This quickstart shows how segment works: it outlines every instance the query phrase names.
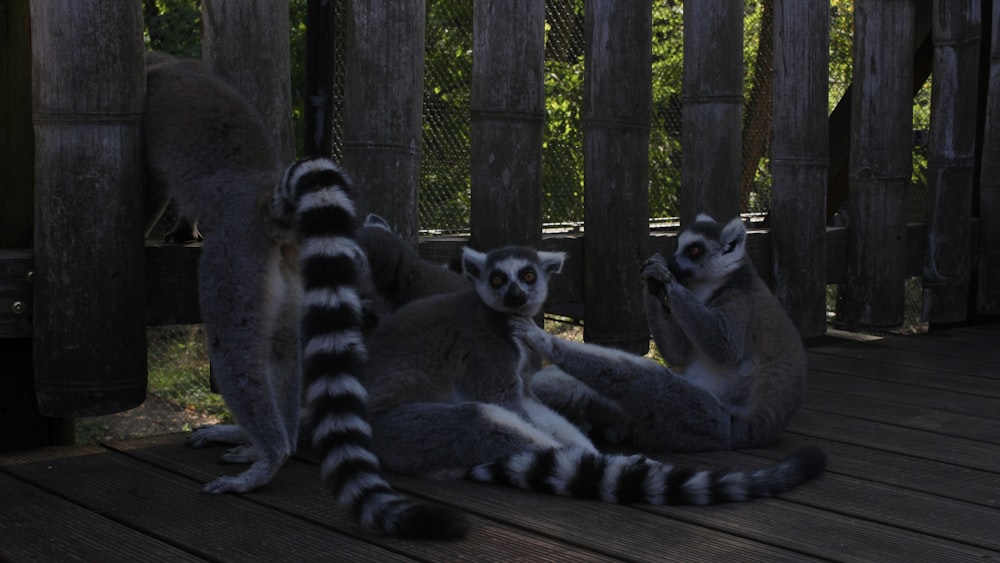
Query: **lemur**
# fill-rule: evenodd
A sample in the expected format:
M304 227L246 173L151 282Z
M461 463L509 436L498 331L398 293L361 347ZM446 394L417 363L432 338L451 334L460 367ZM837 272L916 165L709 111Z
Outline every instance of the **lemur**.
M321 475L341 506L352 509L363 527L399 537L450 539L465 535L464 523L452 512L414 501L394 491L381 476L378 460L371 451L365 388L354 378L366 352L360 337L360 306L355 286L365 257L352 237L356 229L350 181L337 166L327 159L298 162L283 172L269 133L252 107L237 93L195 61L183 61L161 54L151 57L147 71L147 96L142 122L148 179L166 187L183 217L194 218L205 235L198 268L199 303L208 338L210 360L223 398L238 424L209 427L196 431L187 442L194 447L216 442L244 443L222 457L223 462L250 463L250 467L238 475L219 477L203 487L206 493L248 492L268 483L297 446L303 373L314 444L323 456Z
M467 291L434 296L409 303L387 318L368 339L369 359L363 371L372 411L373 447L387 470L434 478L467 479L537 489L552 493L622 502L702 504L741 500L787 490L817 475L825 465L825 455L818 449L808 447L777 464L753 472L701 470L655 462L642 456L603 455L575 425L541 403L532 393L525 380L531 376L531 353L512 332L511 323L531 323L546 299L549 277L561 269L565 255L522 247L505 247L485 253L466 248L463 254L463 270L474 286Z
M548 369L536 376L536 389L546 403L571 417L591 417L587 422L599 427L618 427L632 444L646 451L692 451L766 446L775 440L798 409L805 390L807 363L802 341L788 315L753 268L745 252L746 230L739 217L724 225L703 214L678 234L678 249L669 262L657 253L644 264L641 274L646 283L645 302L649 326L655 344L668 365L681 368L677 372L653 361L602 347L559 339L528 322L516 323L517 336L571 377ZM612 403L612 408L591 402L595 395ZM593 412L604 416L595 421Z
M367 257L367 268L362 293L365 300L365 317L366 331L370 331L383 318L411 301L436 294L470 289L471 285L461 273L448 268L446 264L438 264L421 258L413 247L394 232L384 218L374 214L369 214L355 236Z

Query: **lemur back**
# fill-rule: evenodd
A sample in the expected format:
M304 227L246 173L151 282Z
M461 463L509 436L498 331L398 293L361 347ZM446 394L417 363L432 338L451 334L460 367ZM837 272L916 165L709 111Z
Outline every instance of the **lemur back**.
M646 359L591 345L561 341L526 324L520 328L527 343L573 378L557 372L550 378L536 377L536 387L546 403L572 417L585 411L601 413L603 420L587 420L597 426L623 425L626 439L648 451L691 451L766 446L774 441L797 410L805 390L806 364L804 349L796 329L781 306L754 270L745 253L746 230L739 218L723 225L702 214L695 223L678 234L678 250L669 261L657 253L645 263L642 276L646 283L646 311L651 333L661 355L679 373ZM612 401L612 408L593 408L593 396ZM575 401L567 398L583 397L588 401Z
M418 503L394 492L380 476L378 461L367 446L366 391L353 376L365 350L360 341L355 284L364 259L352 237L356 227L349 182L336 165L325 159L295 164L283 175L268 134L255 112L233 90L194 61L183 61L160 55L151 57L147 75L147 98L143 121L148 177L166 188L186 217L197 218L207 233L199 264L199 302L208 337L210 358L221 394L238 424L200 428L187 440L192 447L221 442L242 444L223 456L222 461L252 464L242 474L217 478L203 488L207 493L246 492L268 483L297 446L301 409L303 360L310 385L307 390L314 441L325 456L321 474L341 505L352 508L363 527L402 537L451 539L465 535L464 525L451 512Z
M564 256L520 247L507 247L484 254L466 248L462 265L475 290L431 297L413 302L386 319L369 339L369 358L363 377L371 398L374 446L386 468L395 472L444 478L465 478L612 502L683 503L703 504L746 499L785 490L815 476L825 464L825 456L817 449L806 449L776 465L754 472L724 472L671 466L638 456L604 455L570 422L542 404L531 392L526 381L533 372L527 348L521 343L521 332L512 328L531 324L546 299L548 276L560 270Z

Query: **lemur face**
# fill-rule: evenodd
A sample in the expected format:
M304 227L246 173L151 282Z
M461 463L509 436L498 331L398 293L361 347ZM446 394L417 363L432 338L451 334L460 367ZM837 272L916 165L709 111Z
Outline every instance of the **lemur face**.
M742 222L738 217L724 226L710 217L702 213L695 222L682 231L678 237L678 249L668 262L668 267L672 274L685 286L720 280L736 270L744 262L746 232Z
M499 312L532 317L540 311L547 297L547 287L549 275L559 272L565 257L563 253L538 252L530 248L510 246L494 250L485 255L468 248L464 249L463 258L463 269L466 276L474 283L477 293L486 305Z

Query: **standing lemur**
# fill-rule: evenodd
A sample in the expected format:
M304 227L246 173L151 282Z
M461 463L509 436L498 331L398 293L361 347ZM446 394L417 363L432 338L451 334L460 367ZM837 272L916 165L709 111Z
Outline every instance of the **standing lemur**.
M563 371L547 369L536 376L535 389L545 402L571 418L588 418L587 423L604 429L617 427L632 444L646 451L692 451L766 446L775 440L798 409L804 393L807 368L805 352L799 334L782 307L753 268L745 252L746 230L739 217L724 225L703 214L678 235L678 250L669 261L657 253L646 262L641 274L646 283L646 311L652 337L667 364L682 369L678 373L651 360L592 345L559 340L530 322L517 322L516 331L525 342Z
M825 455L818 449L806 448L779 463L759 470L728 472L677 467L636 456L602 455L577 427L539 401L527 386L533 354L513 335L511 324L530 324L546 300L549 276L562 269L563 253L540 252L524 247L504 247L485 254L465 248L462 267L474 288L414 301L384 319L368 340L369 359L362 373L371 404L374 449L387 469L401 473L442 478L466 478L614 502L679 503L704 504L764 496L789 489L818 474L825 464Z
M304 373L312 441L323 457L322 476L342 506L352 509L363 527L402 537L451 539L465 535L464 524L453 512L417 502L395 492L381 476L378 459L371 453L366 391L355 378L366 353L360 334L360 300L355 289L365 258L353 237L356 227L350 182L337 166L325 158L295 163L283 173L272 139L258 115L242 97L198 63L154 53L148 61L146 104L142 122L148 180L166 188L183 216L197 221L205 236L198 271L200 309L208 337L210 359L223 397L238 424L203 428L188 439L195 446L216 442L244 443L221 458L224 462L250 463L250 467L238 475L221 477L205 485L205 493L246 492L268 483L297 445Z

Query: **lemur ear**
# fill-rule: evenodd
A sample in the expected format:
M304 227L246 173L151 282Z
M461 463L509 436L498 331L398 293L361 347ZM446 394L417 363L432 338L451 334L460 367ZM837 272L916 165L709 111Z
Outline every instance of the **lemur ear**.
M487 255L483 253L474 250L468 247L463 247L462 264L462 273L471 281L477 281L481 276L485 269Z
M391 227L386 219L374 213L369 213L366 217L363 224L364 227L368 227L381 228L389 232L393 232Z
M546 276L551 276L552 274L561 272L562 267L565 260L566 254L563 252L547 252L539 251L538 253L539 261Z
M728 222L723 228L720 235L720 241L723 247L723 253L727 254L736 250L742 250L746 239L746 228L741 218L737 217Z
M715 219L706 213L699 213L696 217L695 222L709 222L718 223Z

